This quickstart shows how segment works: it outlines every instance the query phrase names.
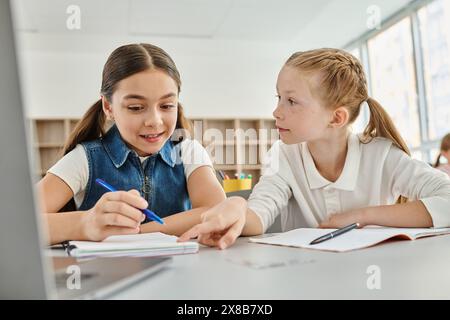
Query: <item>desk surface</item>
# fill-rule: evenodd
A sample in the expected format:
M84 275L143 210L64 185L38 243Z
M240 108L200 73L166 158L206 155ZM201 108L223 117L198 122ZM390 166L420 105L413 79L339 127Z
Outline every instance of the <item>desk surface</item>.
M303 249L248 243L248 238L240 238L234 246L224 251L201 246L199 254L174 256L171 265L159 273L121 292L112 298L121 299L350 299L450 299L450 235L420 239L414 241L400 240L390 241L370 248L344 253L334 253ZM366 282L373 284L373 271L368 272L368 268L374 264L379 271L381 289L369 289Z

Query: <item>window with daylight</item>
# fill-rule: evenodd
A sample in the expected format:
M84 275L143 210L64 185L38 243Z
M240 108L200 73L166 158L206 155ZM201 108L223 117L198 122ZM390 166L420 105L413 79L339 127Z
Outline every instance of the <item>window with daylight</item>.
M423 59L424 78L428 113L428 135L430 140L440 139L450 131L450 26L450 1L441 0L437 0L419 9L418 13Z
M412 35L411 28L411 20L409 16L372 38L368 41L369 59L371 75L372 97L376 99L387 111L405 140L410 147L416 147L420 145L421 141L419 115L417 100L415 70Z

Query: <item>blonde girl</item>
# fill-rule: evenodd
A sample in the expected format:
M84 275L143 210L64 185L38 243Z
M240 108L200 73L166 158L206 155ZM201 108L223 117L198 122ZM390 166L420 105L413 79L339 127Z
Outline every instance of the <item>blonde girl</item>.
M199 236L200 241L208 245L224 248L232 244L239 235L258 235L264 233L280 213L283 231L301 227L339 228L357 222L362 226L375 225L398 227L450 227L450 180L443 174L424 163L411 158L407 146L385 109L368 94L366 77L359 61L349 53L336 49L319 49L292 54L279 73L277 84L278 104L273 113L281 140L273 146L269 154L268 171L256 185L247 203L243 198L230 198L203 214L203 223L194 227L181 237L180 241ZM362 134L358 135L351 132L350 127L364 105L370 110L370 121Z

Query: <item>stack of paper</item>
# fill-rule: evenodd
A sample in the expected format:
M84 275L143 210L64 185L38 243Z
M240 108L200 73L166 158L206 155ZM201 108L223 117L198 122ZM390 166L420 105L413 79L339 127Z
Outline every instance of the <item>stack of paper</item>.
M157 232L155 233L139 234L133 235L111 236L100 242L80 241L71 241L65 246L70 256L79 257L112 256L158 256L194 253L198 252L199 246L197 242L176 242L177 237Z

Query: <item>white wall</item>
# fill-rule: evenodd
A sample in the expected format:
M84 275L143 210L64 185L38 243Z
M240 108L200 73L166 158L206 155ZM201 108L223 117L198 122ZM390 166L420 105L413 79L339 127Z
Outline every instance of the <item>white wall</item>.
M283 63L294 50L277 43L271 43L240 41L217 41L201 39L157 39L153 41L129 38L123 40L103 38L100 43L98 37L78 39L74 36L71 41L55 36L32 34L26 34L19 38L20 61L24 96L28 116L41 118L64 117L80 117L83 113L99 96L102 69L108 55L115 47L125 43L146 41L160 46L168 52L175 61L180 71L183 83L182 87L181 100L189 117L215 117L270 118L275 104L275 87L277 74Z
M147 42L159 45L171 55L179 67L183 83L181 99L189 117L263 117L270 117L275 104L275 86L277 73L287 57L295 51L321 47L340 47L367 31L368 7L376 4L381 11L381 19L386 18L412 0L318 0L313 2L306 0L287 0L245 1L223 0L212 3L206 0L198 1L162 1L129 0L117 1L98 0L94 1L83 0L75 1L80 7L83 27L79 30L66 29L67 7L73 2L69 0L16 0L14 8L22 75L27 115L33 117L79 117L99 96L102 68L110 52L118 46L126 43Z

